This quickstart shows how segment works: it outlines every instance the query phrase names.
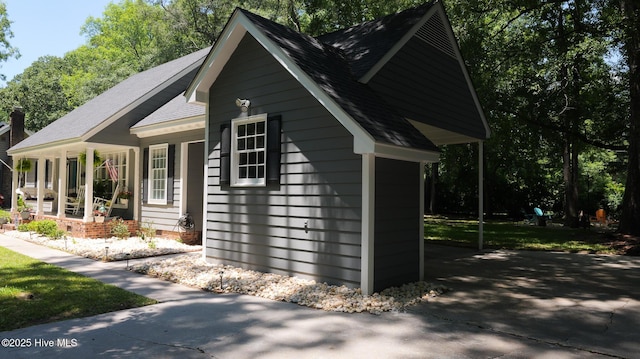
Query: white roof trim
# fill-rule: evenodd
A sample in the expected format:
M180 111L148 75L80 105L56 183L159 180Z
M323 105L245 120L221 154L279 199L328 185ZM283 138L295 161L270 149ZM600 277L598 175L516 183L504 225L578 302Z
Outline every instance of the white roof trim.
M205 61L196 77L185 93L189 103L208 102L208 91L211 86L246 32L250 33L257 42L261 44L282 66L289 73L336 118L354 137L364 143L368 143L368 147L373 147L375 142L372 136L366 131L352 118L293 61L280 47L275 44L261 31L240 11L236 10L222 37L216 43L212 51Z
M356 139L354 141L354 152L358 154L373 154L377 157L414 162L439 162L440 153L435 151L422 150L418 149L399 146L381 143L376 143L372 146L366 143L362 143Z
M246 26L227 25L202 64L198 72L185 92L185 96L188 103L196 103L204 105L208 102L208 94L210 86L213 84L235 50L246 32ZM236 10L229 21L229 24L239 23L238 17L245 18L245 22L248 22L244 16L240 16L241 12Z
M166 121L161 123L144 126L135 127L130 129L130 133L137 136L139 138L144 138L179 132L183 132L193 130L205 129L205 117L201 115L197 116L170 121Z
M456 132L450 131L437 127L426 124L421 122L408 119L409 122L419 131L433 143L437 146L445 145L458 144L471 143L479 141L477 138L466 136Z

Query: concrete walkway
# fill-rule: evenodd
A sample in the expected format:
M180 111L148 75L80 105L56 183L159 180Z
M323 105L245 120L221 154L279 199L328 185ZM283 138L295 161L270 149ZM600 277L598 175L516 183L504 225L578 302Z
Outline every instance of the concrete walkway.
M640 346L637 336L640 325L640 258L631 257L532 252L492 251L480 253L470 250L427 245L427 281L446 283L452 291L432 301L417 306L404 313L385 313L381 315L331 313L244 295L218 295L155 279L126 271L124 262L97 262L0 235L0 245L10 249L158 300L160 304L0 333L0 338L31 339L31 348L0 348L1 358L125 358L429 358L638 358Z

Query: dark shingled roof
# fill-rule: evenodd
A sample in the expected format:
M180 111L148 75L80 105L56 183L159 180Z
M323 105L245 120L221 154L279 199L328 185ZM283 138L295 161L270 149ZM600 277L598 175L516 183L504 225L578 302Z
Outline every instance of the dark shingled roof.
M272 41L276 44L338 104L378 142L430 151L438 151L437 147L371 89L365 84L359 82L357 76L353 73L351 60L347 53L329 44L325 44L318 39L302 34L247 11L241 10L246 17L250 20ZM335 35L336 41L339 36Z
M424 5L353 26L349 28L341 30L320 36L317 40L341 50L349 61L355 78L360 78L364 75L390 51L392 47L398 43L427 12L433 6L432 2Z
M141 100L154 91L171 85L171 81L176 81L176 77L190 67L198 68L211 48L206 48L142 72L135 74L60 118L10 149L13 150L24 149L34 146L76 139L80 140L93 129L109 120L117 120L114 116ZM175 92L183 92L185 86ZM158 104L156 108L162 106L164 102Z
M204 116L206 111L205 106L195 104L187 103L184 96L184 92L173 99L133 126L131 127L134 129L138 128L186 118L200 116Z

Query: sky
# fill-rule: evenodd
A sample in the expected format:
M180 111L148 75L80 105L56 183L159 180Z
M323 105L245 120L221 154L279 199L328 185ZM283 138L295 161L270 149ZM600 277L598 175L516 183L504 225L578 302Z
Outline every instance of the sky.
M5 75L7 81L11 80L14 76L21 73L41 56L51 55L61 57L66 53L77 48L85 43L87 39L80 34L80 30L89 16L101 17L106 6L111 2L118 3L118 1L108 0L1 0L6 4L8 17L11 22L10 28L15 36L8 41L13 47L17 47L21 55L19 59L12 58L0 63L0 73ZM0 80L1 85L5 84Z

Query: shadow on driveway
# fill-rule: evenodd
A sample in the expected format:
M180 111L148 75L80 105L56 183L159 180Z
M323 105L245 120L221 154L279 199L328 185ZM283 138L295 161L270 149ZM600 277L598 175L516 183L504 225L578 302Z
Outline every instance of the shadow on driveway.
M508 334L563 347L576 348L590 352L626 358L635 357L640 351L640 345L637 339L637 331L640 326L640 258L624 256L576 254L552 252L491 250L480 252L470 249L441 246L428 244L425 251L425 280L444 284L452 289L447 294L417 307L411 311L499 333Z

